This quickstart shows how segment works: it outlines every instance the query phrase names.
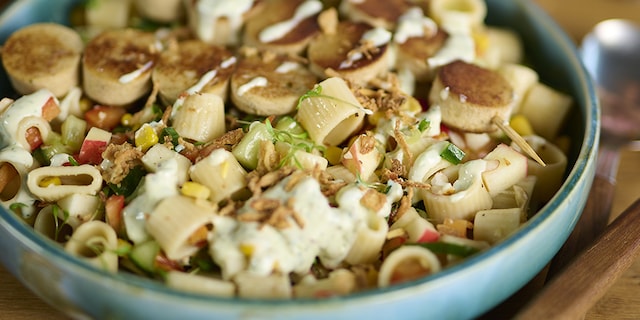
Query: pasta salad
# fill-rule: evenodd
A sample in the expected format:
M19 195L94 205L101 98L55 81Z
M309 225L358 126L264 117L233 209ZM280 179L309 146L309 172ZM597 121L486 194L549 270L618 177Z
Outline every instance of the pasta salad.
M505 239L527 221L560 187L567 164L568 141L561 128L573 102L571 97L543 83L534 69L526 65L523 44L515 32L485 24L486 6L482 0L365 0L319 1L315 0L165 1L87 1L73 11L70 26L39 22L16 31L2 46L2 62L17 95L0 100L0 202L41 234L60 244L71 255L108 272L128 272L161 281L176 289L218 296L265 299L322 298L385 287L434 274Z

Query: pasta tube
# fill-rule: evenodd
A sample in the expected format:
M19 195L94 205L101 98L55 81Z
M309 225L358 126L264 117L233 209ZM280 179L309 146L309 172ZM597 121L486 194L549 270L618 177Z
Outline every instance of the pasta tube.
M65 227L64 221L59 218L58 216L53 213L53 205L48 205L40 210L37 214L34 221L33 227L36 232L41 234L55 241L60 241L64 239L68 236L70 236L70 227Z
M529 174L537 177L534 195L534 201L545 202L549 200L561 186L567 165L567 157L557 146L538 136L524 136L525 139L540 156L547 165L543 166L528 158L528 170Z
M373 263L378 257L382 247L385 241L388 230L388 225L385 218L374 216L369 218L369 221L358 229L353 245L345 258L345 261L352 265L368 263Z
M237 191L243 189L247 183L245 177L247 173L243 167L238 162L232 153L223 149L216 149L208 156L198 162L190 168L189 173L192 180L201 184L209 188L211 192L209 199L215 203L233 195Z
M189 256L195 253L207 239L206 236L207 225L211 224L215 210L213 206L200 205L193 198L177 195L163 200L159 203L150 215L147 221L146 226L147 231L158 243L169 259L178 260ZM202 231L204 227L205 235L197 233Z
M357 287L356 278L352 271L345 269L338 269L329 273L329 277L318 280L313 277L306 277L299 283L293 286L293 296L299 298L315 298L337 296L342 296L354 292Z
M419 246L409 245L405 245L391 252L387 258L382 263L378 276L378 286L383 288L391 285L413 280L438 272L441 268L441 264L437 256L429 250Z
M474 221L473 236L474 240L486 241L491 244L494 244L503 239L515 231L520 225L522 210L519 208L511 208L509 209L500 209L482 210L477 212Z
M237 286L238 296L242 298L269 299L288 299L292 297L292 289L288 275L284 274L273 274L266 276L255 275L249 272L243 271L236 275L233 280Z
M31 193L38 198L45 201L56 201L72 194L79 194L96 195L102 186L102 176L99 170L93 166L89 165L74 166L44 167L37 168L28 173L27 185ZM49 181L54 183L46 182Z
M178 107L173 116L173 126L178 133L182 136L197 141L209 141L222 135L226 132L224 102L219 95L211 93L195 93L187 96L182 105Z
M463 16L474 26L478 26L482 25L487 14L487 10L485 2L481 0L431 0L429 3L429 11L430 15L437 23L441 24L451 20L453 16Z
M118 257L116 253L117 245L117 236L113 228L104 222L99 220L95 220L83 224L75 230L68 242L65 245L65 251L66 251L99 268L112 272L117 272L118 268Z
M472 160L462 165L450 168L457 169L457 172L448 172L452 177L448 177L444 172L437 173L431 180L432 188L423 194L423 199L429 218L436 223L441 223L447 218L472 220L474 215L477 211L491 208L492 204L492 198L484 186L480 175L486 168L486 162L483 160ZM457 174L457 180L452 183L448 180L456 178L455 174Z
M528 162L528 158L521 153L510 147L504 144L500 144L484 157L487 162L489 168L481 173L482 180L490 195L493 196L517 183L519 181L525 178L527 174Z
M573 103L572 97L546 85L538 82L532 86L523 101L520 108L520 112L528 119L536 133L546 139L552 141L556 138L561 127L564 122Z
M169 271L166 275L165 282L169 287L185 291L222 297L232 297L235 295L236 287L233 282L214 278L202 275L188 273L177 271Z
M33 206L36 199L29 191L27 185L27 179L28 173L36 164L30 152L20 147L14 145L0 150L0 203L7 207L13 203L22 203L26 205L20 209L22 217L25 221L33 221L35 210Z
M343 79L337 77L333 77L320 82L308 95L301 98L297 115L297 119L309 134L312 140L317 144L325 144L334 146L340 144L348 137L361 128L364 122L365 110L359 102L347 84Z
M539 76L536 71L524 65L513 63L504 63L497 70L513 88L514 100L512 114L518 113L521 106L522 102L529 91L539 80Z
M58 218L63 221L74 229L78 227L82 224L92 220L99 219L101 201L97 196L84 194L71 194L57 201L57 203L61 210L58 211Z

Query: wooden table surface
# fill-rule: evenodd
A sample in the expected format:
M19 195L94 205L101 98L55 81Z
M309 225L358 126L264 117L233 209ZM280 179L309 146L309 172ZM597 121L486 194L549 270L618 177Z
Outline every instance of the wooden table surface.
M598 21L608 18L629 18L640 21L640 0L535 0L551 14L575 41L579 41L590 28ZM585 319L589 320L610 319L640 319L640 258L618 280L598 303L586 312ZM0 265L0 320L9 319L66 319L67 317L43 302L20 283ZM622 153L611 219L615 217L640 196L640 143L625 149ZM0 0L0 6L7 0Z

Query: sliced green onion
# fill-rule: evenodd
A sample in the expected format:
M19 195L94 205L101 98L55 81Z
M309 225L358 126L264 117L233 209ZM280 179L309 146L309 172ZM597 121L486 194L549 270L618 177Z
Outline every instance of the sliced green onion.
M179 135L176 130L172 127L167 127L163 128L160 135L162 143L165 139L165 137L169 137L173 145L176 146L179 144Z
M441 157L451 163L455 164L459 164L465 156L465 155L464 151L463 151L454 144L450 143L447 146L440 154Z
M421 132L423 132L430 127L430 121L426 119L422 119L419 123L418 126L418 130Z
M130 195L135 191L139 184L143 179L146 173L145 169L141 166L136 166L130 170L126 177L118 184L109 184L110 189L117 195L123 195L126 197Z
M472 255L480 251L479 249L471 246L450 243L442 242L433 242L429 243L413 243L407 245L417 245L427 249L431 251L436 254L449 254L461 257L467 257Z

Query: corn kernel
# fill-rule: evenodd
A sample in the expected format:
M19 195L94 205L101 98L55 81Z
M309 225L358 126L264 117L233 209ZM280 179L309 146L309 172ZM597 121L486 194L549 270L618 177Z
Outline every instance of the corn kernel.
M380 120L384 118L384 112L378 111L375 112L367 117L367 121L372 125L377 126L380 121Z
M137 132L136 130L135 138L135 142L136 146L142 149L142 151L146 151L152 146L158 143L159 139L158 135L152 127L148 124L144 124Z
M203 185L192 181L187 181L182 185L181 190L181 194L185 196L191 197L197 199L205 199L209 198L211 192L210 189Z
M56 186L58 186L62 184L60 177L47 177L43 179L37 184L41 187Z
M408 98L402 106L401 109L407 111L411 113L416 114L422 111L422 106L418 100L416 98L409 96Z
M479 31L474 31L472 34L473 39L475 44L476 44L476 54L480 56L484 55L489 47L490 43L489 35L485 32Z
M242 243L239 247L240 250L245 256L250 257L253 253L255 249L253 245L251 244Z
M220 166L220 175L222 179L226 179L229 172L230 165L229 161L224 161Z
M341 163L342 154L343 150L340 148L336 146L328 146L324 152L324 156L328 161L331 165L336 165Z
M121 118L121 124L124 126L130 126L133 118L133 115L129 113L125 113Z
M510 125L516 132L522 136L533 135L534 133L533 129L530 123L527 118L523 115L516 115L512 117L510 121Z

